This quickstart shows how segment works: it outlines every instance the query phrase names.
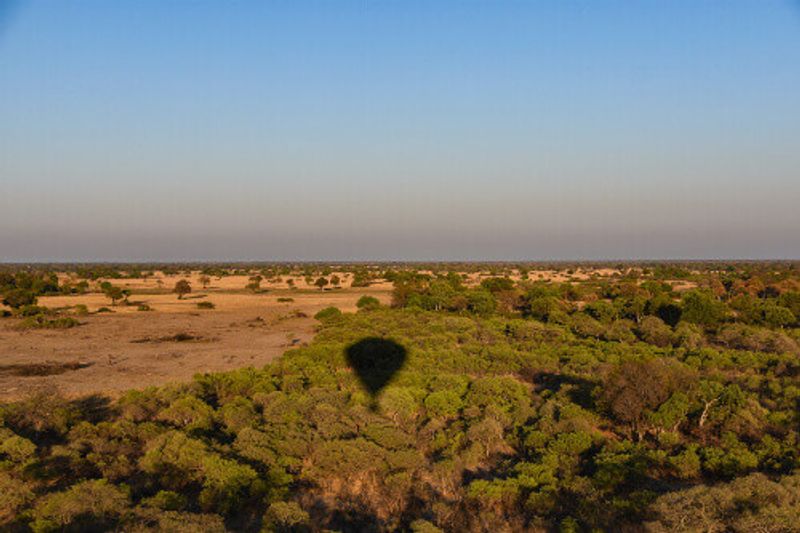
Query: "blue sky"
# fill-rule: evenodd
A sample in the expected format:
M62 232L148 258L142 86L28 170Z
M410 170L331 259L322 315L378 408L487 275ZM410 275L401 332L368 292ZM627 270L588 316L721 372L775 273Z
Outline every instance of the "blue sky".
M279 2L8 0L0 10L0 261L63 260L216 260L800 258L800 1L554 2L444 1Z

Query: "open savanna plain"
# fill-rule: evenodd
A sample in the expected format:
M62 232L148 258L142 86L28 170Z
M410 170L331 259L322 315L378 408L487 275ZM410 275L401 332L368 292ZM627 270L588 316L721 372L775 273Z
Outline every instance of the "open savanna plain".
M365 286L351 287L354 272L340 272L327 268L327 279L338 278L339 284L321 288L313 284L320 276L288 275L259 280L257 289L247 288L260 270L229 269L219 272L224 275L204 274L199 270L170 273L154 270L145 277L132 277L121 267L122 277L95 277L77 294L44 294L38 298L37 305L67 316L74 316L80 327L68 328L21 328L18 320L0 321L0 399L8 400L23 397L39 389L48 388L69 396L98 393L116 396L121 391L188 380L197 373L212 372L249 366L262 367L289 348L305 344L313 337L317 321L312 317L323 308L335 307L344 312L356 312L358 300L364 296L374 297L382 304L390 304L393 283L375 274ZM551 283L582 282L592 279L614 279L620 275L618 269L607 267L562 268L542 267L526 275L532 280ZM467 286L478 286L482 280L493 277L492 269L474 268L458 272ZM53 270L61 286L77 286L83 279L74 272ZM127 292L124 300L112 302L101 287L106 282ZM179 299L173 289L180 280L187 280L193 291ZM509 267L502 269L509 279L520 280L520 270ZM422 266L414 271L424 276L434 275L430 267Z
M116 395L123 390L188 380L195 374L226 370L247 366L261 367L291 347L306 344L313 336L316 322L312 317L322 309L331 306L354 313L358 299L369 294L385 304L390 300L391 283L379 282L367 287L321 290L297 277L295 288L288 288L285 281L278 283L261 282L258 290L246 289L252 275L209 276L204 288L200 272L170 275L156 271L145 279L138 278L93 280L85 294L47 295L38 298L38 305L75 318L81 326L66 329L22 328L13 321L0 321L0 399L20 398L45 386L71 396L94 393ZM113 303L99 288L105 281L130 292L126 300ZM179 299L172 290L179 280L187 280L194 291ZM61 283L71 280L67 273L58 273ZM349 274L341 273L340 278L347 282ZM197 307L204 301L208 307Z

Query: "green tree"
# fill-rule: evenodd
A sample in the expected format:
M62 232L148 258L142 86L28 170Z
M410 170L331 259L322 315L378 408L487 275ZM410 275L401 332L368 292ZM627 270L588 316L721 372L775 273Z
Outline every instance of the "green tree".
M723 303L717 300L707 292L694 290L686 293L682 299L682 320L706 326L716 326L725 316L725 307Z

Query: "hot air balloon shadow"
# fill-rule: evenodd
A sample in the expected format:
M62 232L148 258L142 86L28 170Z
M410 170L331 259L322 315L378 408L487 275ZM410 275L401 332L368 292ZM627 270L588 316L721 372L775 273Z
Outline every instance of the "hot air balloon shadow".
M371 409L377 410L377 398L382 389L390 382L393 377L405 364L407 357L406 348L393 341L376 337L369 337L361 340L349 346L346 350L347 360L349 365L357 375L362 385L372 397Z

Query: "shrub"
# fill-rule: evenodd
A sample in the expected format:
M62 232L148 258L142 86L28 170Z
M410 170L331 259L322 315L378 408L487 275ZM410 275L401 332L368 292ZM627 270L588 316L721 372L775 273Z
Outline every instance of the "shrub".
M655 517L653 522L647 524L647 530L656 533L675 531L733 531L738 532L761 531L795 531L800 520L800 476L794 475L777 482L771 480L763 474L751 474L729 483L712 486L702 485L675 491L661 496L653 503L651 510Z
M380 307L380 303L378 299L374 297L370 296L364 295L357 301L356 306L358 309L366 311L376 309Z
M49 319L43 315L36 315L24 319L18 326L19 329L67 329L81 325L81 322L71 317L61 317L53 319Z
M215 308L215 304L213 302L207 301L197 302L197 308L200 309L213 309Z
M18 517L19 512L34 499L34 494L29 484L21 480L16 479L6 472L0 472L0 529L10 521Z
M141 304L137 306L137 311L143 312L152 311L152 308L147 304Z
M15 309L28 305L35 305L37 301L37 296L33 291L25 289L13 289L6 292L2 301L3 304Z
M278 299L277 297L277 302L282 303L289 303L294 302L294 298L288 297L279 297Z
M673 333L671 328L659 318L654 316L645 316L642 320L637 329L640 338L645 342L660 347L668 347L672 342Z
M342 316L342 312L338 308L334 307L328 307L321 310L313 316L314 318L322 322L333 320Z
M45 307L34 305L26 305L17 309L17 316L27 317L41 315L45 315L49 313L49 310Z
M440 417L453 417L457 415L462 407L464 402L459 394L450 390L444 390L431 393L425 398L424 405L428 414L431 418Z
M169 423L177 427L189 430L208 430L213 426L214 420L214 410L201 400L193 396L186 396L175 401L167 408L159 413L158 419Z

